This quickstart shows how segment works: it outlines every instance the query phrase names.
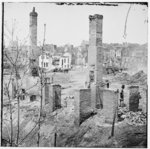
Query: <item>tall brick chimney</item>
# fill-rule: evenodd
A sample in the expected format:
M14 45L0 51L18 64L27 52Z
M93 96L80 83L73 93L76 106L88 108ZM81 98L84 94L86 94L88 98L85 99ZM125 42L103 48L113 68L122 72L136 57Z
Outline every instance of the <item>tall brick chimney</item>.
M99 85L102 80L103 68L102 64L103 66L103 57L102 40L102 30L103 20L103 16L101 15L96 14L92 16L91 14L89 17L89 41L88 58L88 63L89 67L93 67L91 69L95 70L94 71L94 82Z
M91 97L92 95L91 99L93 104L93 107L101 108L102 107L102 103L100 95L100 90L102 86L103 67L103 57L102 40L102 32L103 20L103 16L101 15L96 14L94 15L90 15L89 18L89 42L88 57L89 79L89 81L91 85L91 93L92 91Z
M30 45L29 54L30 66L29 66L31 73L31 75L35 77L36 76L38 76L38 60L37 55L38 57L37 46L37 17L38 15L36 11L35 13L35 7L33 7L32 13L31 11L29 15L30 17L30 23L29 27L30 31L29 29L30 39Z
M30 26L29 24L30 32L30 46L34 48L36 45L37 47L37 17L38 15L36 11L35 13L35 8L34 6L32 12L30 12Z

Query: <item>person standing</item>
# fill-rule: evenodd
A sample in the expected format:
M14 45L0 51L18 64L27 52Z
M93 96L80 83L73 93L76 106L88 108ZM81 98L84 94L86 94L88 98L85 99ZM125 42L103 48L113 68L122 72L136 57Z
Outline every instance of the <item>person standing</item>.
M125 85L122 85L121 89L122 87L120 94L120 106L121 108L124 103L124 91Z

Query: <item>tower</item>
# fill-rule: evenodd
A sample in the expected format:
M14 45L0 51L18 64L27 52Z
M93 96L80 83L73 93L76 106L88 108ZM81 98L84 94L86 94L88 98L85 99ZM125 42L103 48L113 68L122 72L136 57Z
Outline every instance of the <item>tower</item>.
M102 72L103 58L102 39L102 26L103 16L101 15L96 14L92 16L91 14L89 17L89 41L88 58L88 64L90 68L94 70L94 78L93 78L95 83L99 85L102 80Z
M102 101L100 93L100 90L102 86L103 67L103 56L102 39L102 34L103 16L101 15L96 14L94 15L90 15L89 18L89 43L88 56L88 60L89 76L89 81L91 85L92 97L91 99L92 101L94 109L95 107L99 108L102 107Z
M35 8L34 6L32 12L30 12L30 23L29 27L30 31L29 30L30 34L30 45L32 49L32 56L35 55L34 50L37 45L37 17L38 15L36 11L35 13Z
M36 51L37 49L37 17L38 15L36 11L35 13L35 8L34 6L32 12L30 12L30 23L29 27L30 31L29 30L30 36L30 47L29 51L30 49L29 53L30 69L32 76L38 76L38 57L37 59L38 54L37 56L38 52Z

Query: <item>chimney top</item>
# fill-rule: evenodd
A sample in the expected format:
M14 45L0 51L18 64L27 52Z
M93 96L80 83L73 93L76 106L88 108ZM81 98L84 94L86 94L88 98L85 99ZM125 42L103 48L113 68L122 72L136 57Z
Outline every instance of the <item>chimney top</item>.
M103 19L103 15L96 14L94 15L89 15L89 19L91 20L96 19Z
M35 8L34 6L32 12L30 12L30 16L32 16L37 17L38 15L36 11L35 13Z
M33 7L33 12L35 12L35 7Z

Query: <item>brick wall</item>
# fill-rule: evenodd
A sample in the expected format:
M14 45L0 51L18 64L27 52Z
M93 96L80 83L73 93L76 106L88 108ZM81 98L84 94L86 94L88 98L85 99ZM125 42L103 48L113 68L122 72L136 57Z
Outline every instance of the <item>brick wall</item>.
M54 103L53 106L54 104L53 109L54 110L61 108L61 86L59 85L53 85L53 102Z
M91 90L89 89L79 89L81 90L76 90L75 93L75 124L78 125L82 122L89 117L92 112L91 103Z
M103 16L101 15L95 15L91 16L90 14L89 19L89 42L88 57L88 64L91 65L95 65L97 60L96 58L97 56L97 50L101 50L96 48L102 46L102 24Z
M91 14L89 17L89 41L88 58L88 62L89 68L88 66L89 72L90 75L90 71L93 70L94 72L94 81L91 85L91 93L92 99L91 97L92 103L92 107L95 108L101 108L100 104L100 97L101 99L99 92L99 87L100 89L102 85L103 69L103 56L102 39L102 31L103 21L103 17L104 16L95 14L95 15L92 16ZM88 80L90 80L89 78Z
M49 104L49 111L52 112L58 109L59 108L61 108L61 87L60 85L50 84L45 84L45 86L43 90L43 105Z
M102 109L103 107L103 94L102 90L99 85L97 85L94 83L92 83L91 86L91 106L94 110L95 108Z
M105 117L106 122L111 122L113 121L113 117L115 112L115 110L118 105L118 93L114 92L116 91L108 90L102 90L103 94L102 92L103 96L103 113Z
M30 45L33 46L37 46L37 17L35 16L30 16Z
M139 86L130 86L129 90L130 88L129 102L129 110L132 111L137 112L139 107L139 101L140 97L139 90Z
M91 90L89 89L80 89L80 109L81 115L83 111L84 112L87 107L91 107Z

